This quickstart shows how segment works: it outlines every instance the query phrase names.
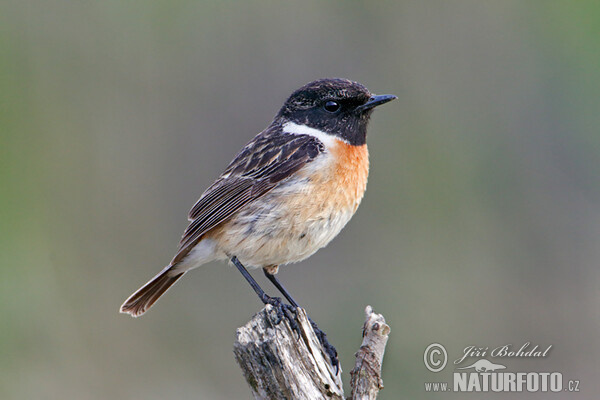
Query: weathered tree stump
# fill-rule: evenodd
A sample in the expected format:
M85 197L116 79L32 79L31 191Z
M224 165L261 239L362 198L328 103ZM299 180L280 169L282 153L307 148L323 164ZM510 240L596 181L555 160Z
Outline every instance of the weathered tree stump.
M331 365L328 355L323 351L304 310L298 308L297 321L300 332L300 338L292 329L285 319L276 325L277 315L272 306L267 305L244 326L238 329L234 350L235 356L256 399L266 400L301 399L312 400L323 399L344 400L341 372ZM383 387L381 377L381 365L390 329L381 315L372 313L372 309L369 305L365 310L367 315L363 331L363 342L356 356L356 364L351 373L352 399L375 399L379 391Z

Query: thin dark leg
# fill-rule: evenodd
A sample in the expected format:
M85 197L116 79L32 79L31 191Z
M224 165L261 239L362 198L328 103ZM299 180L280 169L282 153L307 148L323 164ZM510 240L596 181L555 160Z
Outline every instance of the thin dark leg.
M292 329L300 335L299 327L295 319L295 314L297 306L295 307L282 303L281 298L268 296L258 284L239 260L234 256L230 259L254 290L260 299L264 304L269 304L273 306L277 314L277 319L276 324L279 324L284 317L288 320Z
M291 296L285 288L273 274L268 273L266 269L263 269L264 274L275 286L283 295L290 303L294 307L298 308L299 306L297 303Z
M231 258L231 262L234 264L250 285L254 290L260 299L264 304L268 304L270 299L271 299L258 284L249 273L242 263L235 256Z
M278 318L277 324L281 321L284 316L289 322L292 329L298 333L299 337L301 336L300 330L294 315L299 306L293 299L286 290L273 275L269 274L264 270L266 276L280 291L292 305L283 304L280 298L268 296L258 284L239 260L234 256L230 259L251 286L261 300L265 304L270 304L274 306L276 310ZM336 372L339 372L339 362L336 349L327 341L326 334L318 328L316 324L309 318L309 320L322 346L330 357L332 365L336 368Z

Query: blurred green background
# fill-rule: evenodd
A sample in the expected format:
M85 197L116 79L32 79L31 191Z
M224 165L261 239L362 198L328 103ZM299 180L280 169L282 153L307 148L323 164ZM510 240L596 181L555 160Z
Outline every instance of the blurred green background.
M503 360L509 371L560 371L566 379L580 379L581 392L571 398L593 399L600 389L600 4L596 1L427 1L369 2L41 1L6 1L0 5L0 399L249 399L251 395L231 352L236 330L262 306L237 271L223 264L210 264L186 277L144 317L135 320L117 312L123 300L170 261L186 223L186 212L241 147L267 124L292 90L316 78L338 76L360 81L376 93L396 93L400 99L376 111L370 129L371 172L368 191L357 215L334 242L303 263L280 269L280 278L339 349L346 384L360 340L364 306L370 304L387 318L392 330L384 364L382 399L433 398L424 391L424 382L449 380L453 367L435 375L424 368L423 351L431 342L443 343L454 361L466 346L554 345L549 357L542 360ZM473 396L545 399L544 393ZM448 400L465 397L447 393L434 396ZM272 292L260 273L253 274Z

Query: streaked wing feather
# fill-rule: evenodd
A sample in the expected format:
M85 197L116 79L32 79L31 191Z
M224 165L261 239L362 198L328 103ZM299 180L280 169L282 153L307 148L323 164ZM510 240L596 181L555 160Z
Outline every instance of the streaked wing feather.
M257 135L238 155L230 164L220 178L210 187L206 190L198 201L189 212L190 223L182 236L178 252L172 262L173 265L182 260L206 232L225 221L246 205L264 195L316 157L325 150L323 144L313 136L282 134L278 127L272 127Z

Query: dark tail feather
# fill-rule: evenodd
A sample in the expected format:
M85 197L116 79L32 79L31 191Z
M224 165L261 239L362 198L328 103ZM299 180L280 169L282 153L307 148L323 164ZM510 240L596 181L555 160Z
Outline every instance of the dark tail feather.
M171 276L171 266L164 269L147 283L130 296L123 304L120 309L120 313L127 313L134 317L137 317L143 314L169 289L185 272L182 272L176 275Z

